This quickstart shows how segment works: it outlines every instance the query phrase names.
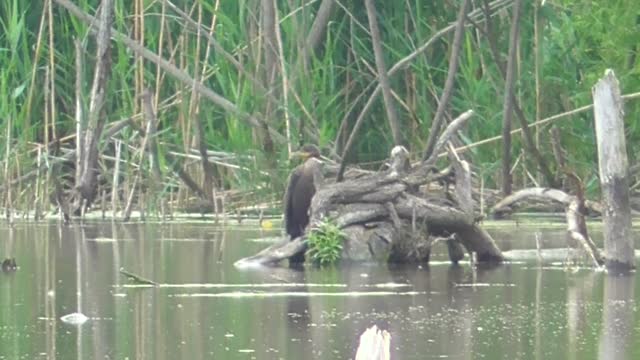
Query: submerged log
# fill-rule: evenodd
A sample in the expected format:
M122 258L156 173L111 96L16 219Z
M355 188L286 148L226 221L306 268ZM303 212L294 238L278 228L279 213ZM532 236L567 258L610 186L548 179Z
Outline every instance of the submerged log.
M519 191L505 198L493 207L494 213L503 211L517 202L522 201L528 198L547 198L560 203L564 205L566 210L567 230L568 234L576 243L581 245L585 251L593 261L595 266L598 267L604 263L604 258L592 239L588 236L584 216L584 211L581 210L585 208L583 199L579 196L570 195L561 190L546 188L527 188Z
M380 172L332 183L325 182L318 187L310 206L310 221L306 233L328 220L337 225L345 235L342 253L342 260L381 260L391 262L427 262L436 238L446 239L452 262L457 262L464 257L465 252L476 253L478 262L501 262L504 258L490 235L476 224L472 197L469 165L454 156L452 169L455 179L455 195L453 201L442 194L424 193L419 190L419 186L451 175L450 168L441 173L434 167L435 161L433 157L412 168L409 163L409 152L403 147L397 146L392 150L388 168ZM290 242L278 243L251 257L241 260L237 265L276 263L306 250L306 237L302 236ZM470 110L453 121L436 144L436 154L447 146L449 138L471 115Z

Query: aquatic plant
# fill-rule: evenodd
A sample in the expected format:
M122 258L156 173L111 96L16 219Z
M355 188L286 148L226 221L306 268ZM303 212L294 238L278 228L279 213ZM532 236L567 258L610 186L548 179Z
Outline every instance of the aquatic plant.
M338 226L330 220L324 220L310 231L308 238L308 249L307 253L310 257L312 261L322 266L335 263L339 260L341 256L344 234Z

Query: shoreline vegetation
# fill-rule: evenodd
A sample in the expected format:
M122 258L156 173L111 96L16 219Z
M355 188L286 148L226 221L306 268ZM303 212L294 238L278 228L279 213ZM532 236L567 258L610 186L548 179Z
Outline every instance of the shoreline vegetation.
M640 109L640 68L636 36L640 25L627 0L601 6L584 1L524 2L520 0L462 1L439 4L367 1L365 7L337 0L283 1L250 0L239 2L185 0L179 1L55 0L30 5L16 0L0 4L0 61L4 67L0 80L0 205L10 222L27 214L33 219L51 219L60 209L68 218L101 217L104 210L114 219L168 218L177 213L215 214L216 219L279 219L284 182L293 165L287 158L302 142L320 144L330 178L369 175L382 168L392 147L400 143L409 149L414 166L428 158L444 128L459 114L471 108L476 118L450 138L456 153L471 165L472 188L481 193L482 214L510 192L531 187L554 187L596 199L599 195L591 89L605 68L613 68L620 79L625 107L632 199L636 198L640 168L636 161L640 132L635 120ZM532 211L563 211L563 207L531 204Z

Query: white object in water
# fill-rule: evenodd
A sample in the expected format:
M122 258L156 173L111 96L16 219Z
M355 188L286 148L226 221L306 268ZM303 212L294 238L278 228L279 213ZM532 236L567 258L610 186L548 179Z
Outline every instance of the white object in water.
M80 325L84 323L88 320L88 317L81 313L72 313L63 316L60 318L63 322L74 325Z

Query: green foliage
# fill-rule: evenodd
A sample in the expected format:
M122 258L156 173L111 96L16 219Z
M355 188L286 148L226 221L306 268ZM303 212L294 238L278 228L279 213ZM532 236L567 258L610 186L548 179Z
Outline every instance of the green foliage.
M324 220L315 228L311 230L308 239L308 254L314 262L320 265L326 265L335 263L340 259L344 234L339 227L329 220Z
M321 1L276 0L282 44L283 63L289 90L288 104L283 102L281 73L277 73L274 87L265 92L265 46L259 30L261 1L250 0L214 2L198 0L177 0L172 2L208 31L215 20L211 36L242 65L242 73L218 51L211 49L206 38L162 2L145 2L145 7L135 14L133 2L115 0L115 30L141 40L146 47L201 81L245 113L264 118L270 127L285 135L284 111L290 116L292 145L316 141L323 147L341 149L377 81L366 10L360 2L341 2L335 6L321 43L305 65L300 56ZM8 0L0 3L0 141L11 141L12 174L24 174L36 164L34 143L44 144L46 132L50 139L67 137L75 132L75 39L80 40L85 48L82 93L88 98L93 73L95 42L86 25L53 2L53 29L49 29L47 2ZM640 90L640 66L637 36L640 26L636 0L593 1L587 0L561 0L547 3L537 10L541 25L540 58L540 113L536 110L534 18L535 2L526 2L523 8L516 94L528 122L589 104L591 87L607 67L615 70L625 94ZM195 96L190 86L171 78L150 61L141 61L121 43L113 42L113 66L105 112L108 123L138 115L135 121L140 126L139 92L143 85L157 93L159 129L157 139L161 153L172 151L188 152L196 146L197 121L202 121L208 148L238 155L233 168L215 165L224 187L258 188L267 195L287 179L284 170L273 177L262 176L268 163L286 162L287 144L275 143L274 153L262 154L265 145L259 129L252 128L206 99ZM501 134L503 79L492 55L482 21L478 31L469 25L463 42L456 84L447 116L453 117L471 108L477 114L464 130L463 142L467 144ZM405 70L397 72L390 80L404 137L412 153L421 154L448 71L452 32L436 41ZM455 19L460 2L380 1L376 3L387 69L414 51ZM572 167L587 183L595 178L595 151L592 113L586 112L557 122ZM351 161L374 161L386 158L393 145L381 97L377 98L356 139ZM510 8L499 9L491 20L499 60L504 62L508 51ZM640 110L639 100L625 103L631 162L640 148ZM489 169L500 162L500 142L496 141L467 151L472 162L480 168ZM535 129L544 158L552 162L547 126ZM55 114L45 98L46 74L54 76ZM127 128L118 135L123 142L134 146L141 141L138 132ZM73 2L85 12L96 15L100 0L79 0ZM481 171L489 188L498 182L499 171ZM514 173L536 169L531 156L526 156ZM135 160L136 149L123 149L123 161ZM523 151L517 135L513 145L514 161ZM266 114L269 95L276 98L272 114ZM135 33L141 16L144 20L143 36ZM11 124L12 139L6 140L7 124ZM0 159L4 158L6 146L0 146ZM340 128L344 128L341 138L335 138ZM48 42L52 31L53 49ZM525 176L519 185L527 185ZM250 77L262 83L257 86Z

